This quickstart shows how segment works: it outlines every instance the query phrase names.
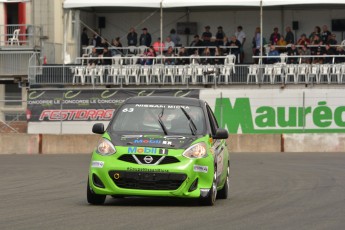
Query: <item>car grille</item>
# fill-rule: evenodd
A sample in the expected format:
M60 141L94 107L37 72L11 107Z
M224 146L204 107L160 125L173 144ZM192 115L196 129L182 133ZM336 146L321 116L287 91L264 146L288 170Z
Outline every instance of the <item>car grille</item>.
M120 160L131 163L137 164L139 163L135 160L135 156L137 158L140 163L140 164L149 165L157 164L158 160L159 161L158 165L169 164L181 162L178 159L172 156L160 156L150 155L153 159L151 163L146 163L144 160L145 156L149 156L147 155L137 155L129 154L125 154L121 156L120 155L119 160Z
M121 188L131 189L154 190L174 190L178 189L181 185L187 178L186 174L173 173L151 172L139 172L117 171L109 171L109 175L117 186Z

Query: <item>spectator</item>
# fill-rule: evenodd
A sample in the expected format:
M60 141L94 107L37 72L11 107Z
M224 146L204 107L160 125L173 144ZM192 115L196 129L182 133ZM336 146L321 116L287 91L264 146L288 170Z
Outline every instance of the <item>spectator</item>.
M138 36L133 27L131 27L129 33L127 35L127 42L128 46L136 46L138 42L138 38L137 38Z
M299 46L305 45L309 45L310 44L310 40L306 37L306 34L302 34L300 38L297 42L297 45L301 45Z
M328 26L327 25L323 25L321 35L321 39L324 44L326 44L328 39L329 35L331 35L331 33L328 29Z
M274 45L270 45L270 51L269 51L267 60L267 64L273 64L279 62L279 58L280 54L279 53L276 49Z
M81 37L81 46L84 47L88 46L89 44L89 38L87 32L87 28L85 27L84 26L83 31Z
M147 58L142 58L140 62L142 66L143 65L152 65L153 63L153 57L157 56L156 55L156 54L153 47L151 46L147 49L148 50L144 52L143 57L149 57Z
M164 49L165 45L165 44L161 42L161 38L159 36L156 42L155 40L154 44L153 42L153 47L156 53L158 53L160 55Z
M166 53L165 52L165 57L173 57L175 56L173 47L171 46L169 46ZM171 58L167 58L165 59L164 60L164 64L167 65L175 65L175 59Z
M230 46L230 41L229 43L228 37L225 36L223 39L223 42L221 46L226 46L224 47L222 47L222 52L225 56L226 55L230 53L230 48L226 47L228 46Z
M201 63L200 58L200 56L197 48L191 56L190 54L190 59L192 63L190 64L199 64Z
M314 36L316 35L320 36L321 30L322 29L318 26L316 26L315 25L314 30L309 36L309 40L313 40Z
M309 50L306 44L304 45L303 45L301 49L299 51L299 55L302 56L307 56L311 55L311 53L310 48ZM310 57L304 57L306 58L301 58L301 63L308 64L310 64Z
M343 47L342 46L338 46L336 49L336 50L335 54L338 55L345 55L345 52ZM335 63L341 63L345 62L345 57L336 57L335 59Z
M150 47L151 45L152 39L150 33L149 34L147 28L143 28L142 31L143 32L140 37L139 39L140 41L139 45L140 43L140 45Z
M333 49L331 48L330 44L327 43L325 46L324 50L323 55L334 55L335 53ZM333 57L326 57L325 56L324 61L323 63L328 64L332 64L333 61Z
M338 43L336 39L336 35L335 34L331 34L329 37L328 41L327 43L331 45L331 49L333 49L333 52L336 53L336 46L334 46L338 44L336 43Z
M279 28L275 27L272 34L270 36L270 42L272 45L276 45L278 41L279 40L281 35L279 34L278 29Z
M261 31L260 27L257 27L255 30L254 36L252 40L253 48L253 55L259 55L260 51L261 41Z
M89 57L90 57L89 62L88 60L88 65L94 66L98 64L99 60L99 53L97 51L96 47L93 47L92 50L92 52Z
M113 47L117 47L122 48L122 44L120 40L120 37L115 37L117 38L113 39L111 44ZM121 54L122 56L123 53L121 49L119 49L113 48L111 54L112 52L112 56L119 54Z
M285 30L286 30L286 34L285 37L286 44L294 44L295 42L294 35L292 31L290 26L287 26Z
M180 46L180 38L176 32L176 31L175 29L171 29L170 31L170 35L169 35L171 39L171 40L175 45L176 46Z
M316 55L316 51L317 52L320 45L322 45L322 41L321 41L319 36L315 34L314 37L314 39L312 40L310 44L311 48L310 47L311 53L311 55Z
M223 40L226 35L225 34L223 30L223 27L222 26L218 26L216 36L216 46L221 46L223 44Z
M217 58L214 58L214 64L219 65L223 65L224 63L224 58L218 58L216 57L223 56L224 56L223 51L223 49L222 49L218 47L217 47L215 51L215 55L213 55Z
M279 53L280 53L286 52L286 49L287 43L283 36L281 36L277 43L277 46L279 46L277 49Z
M246 35L244 31L243 32L243 28L241 25L237 27L237 32L236 30L235 35L238 41L240 41L241 45L240 48L240 63L243 63L244 59L244 44L246 40Z
M189 58L184 58L189 56L187 51L185 47L182 47L179 49L178 56L183 58L176 59L176 64L180 65L184 65L189 64Z
M205 46L209 46L212 35L212 33L210 31L210 26L205 26L205 30L202 34L203 45Z
M291 58L291 56L298 56L299 54L298 48L297 50L295 43L294 45L293 43L289 49L288 47L288 55L289 57L287 62L289 63L287 64L298 64L298 58L294 57L296 58Z
M92 45L95 47L100 47L101 45L102 40L98 33L98 30L96 29L95 28L93 36Z
M213 56L215 52L215 47L216 49L217 45L216 37L212 36L214 37L211 37L209 46L212 57Z
M169 36L166 38L166 40L164 44L164 51L167 51L169 47L172 47L172 50L175 46L175 44L174 43Z
M213 64L213 58L209 56L212 56L211 52L209 47L206 47L203 51L202 56L206 57L201 59L201 63L205 65L208 64Z
M108 48L109 47L104 47L103 52L102 56L103 54L102 64L105 65L110 65L112 64L112 60L111 59L112 55Z
M230 49L230 53L236 56L236 59L237 61L240 55L240 50L241 44L239 40L237 40L236 36L232 36L229 42L230 47L231 46L234 46L238 48L232 48Z
M194 38L195 39L191 42L190 47L199 47L203 46L203 42L200 40L199 35L195 35ZM195 54L195 50L198 50L198 53L200 53L203 51L199 49L199 50L194 48L190 48L192 49L189 49L190 54Z
M319 45L316 49L314 55L313 53L311 54L319 57L314 57L313 60L313 64L323 64L324 60L324 58L319 56L323 56L325 52L325 50L320 46Z

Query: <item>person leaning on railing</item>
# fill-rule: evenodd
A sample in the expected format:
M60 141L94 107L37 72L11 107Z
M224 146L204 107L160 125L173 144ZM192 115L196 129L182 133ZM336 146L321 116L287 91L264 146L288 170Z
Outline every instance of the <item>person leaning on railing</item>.
M276 49L274 45L270 45L270 50L268 54L269 57L268 57L266 61L268 65L269 64L273 64L279 62L279 58L280 54L279 53Z
M336 49L336 50L335 54L338 55L345 55L345 51L343 47L342 46L338 46ZM333 62L337 63L340 63L345 62L345 57L335 57L335 61Z
M177 58L176 60L176 64L179 65L187 65L191 62L189 62L189 58L185 58L189 56L187 49L185 47L181 47L179 50L178 54L179 55L177 56L182 58Z
M292 44L291 47L288 48L288 56L289 56L288 60L288 64L298 64L298 58L293 58L293 56L297 56L299 55L298 48L297 50L296 45Z
M330 47L330 44L326 44L325 46L323 55L333 55L335 54L334 50ZM327 64L332 64L333 60L333 57L325 57L324 60L324 62L322 63Z
M309 48L308 50L308 46L306 44L302 46L299 50L299 55L302 56L306 56L311 55L311 52ZM301 63L307 64L311 64L309 63L311 62L309 57L304 57L306 58L301 58Z

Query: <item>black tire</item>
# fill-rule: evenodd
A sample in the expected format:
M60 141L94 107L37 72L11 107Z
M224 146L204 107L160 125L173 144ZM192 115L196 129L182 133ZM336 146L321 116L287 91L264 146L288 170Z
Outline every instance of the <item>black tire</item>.
M89 185L89 180L88 178L87 189L87 200L89 204L96 205L100 205L104 204L106 197L106 195L99 195L94 193L91 189Z
M217 173L216 166L214 170L213 182L208 195L206 196L208 197L201 197L200 200L200 204L206 206L213 206L215 203L217 195Z
M229 173L230 169L228 164L227 173L226 180L222 189L218 191L217 198L220 199L226 199L228 198L229 190Z

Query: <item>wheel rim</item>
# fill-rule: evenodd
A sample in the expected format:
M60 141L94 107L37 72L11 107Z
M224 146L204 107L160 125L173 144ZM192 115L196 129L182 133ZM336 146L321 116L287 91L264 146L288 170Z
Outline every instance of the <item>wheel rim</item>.
M229 189L229 166L227 169L227 173L226 184L228 191Z
M217 176L216 170L215 170L213 179L212 190L212 202L214 203L216 199L217 193L217 188L216 184Z

